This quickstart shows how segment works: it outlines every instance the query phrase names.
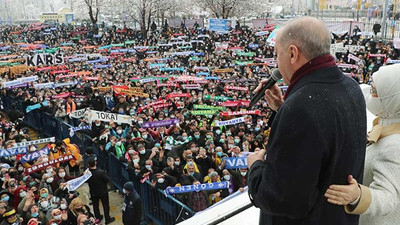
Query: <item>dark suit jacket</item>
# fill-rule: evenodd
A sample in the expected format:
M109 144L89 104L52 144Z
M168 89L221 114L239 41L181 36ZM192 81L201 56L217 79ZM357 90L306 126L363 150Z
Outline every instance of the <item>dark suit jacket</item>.
M328 203L324 195L330 184L347 184L347 175L352 174L358 182L362 182L366 144L366 108L364 99L358 84L350 78L343 75L336 66L315 71L305 76L295 85L283 104L278 111L272 125L267 151L267 158L265 162L257 161L251 166L248 176L249 195L255 205L260 208L262 212L260 224L311 225L357 225L359 216L346 214L343 207Z

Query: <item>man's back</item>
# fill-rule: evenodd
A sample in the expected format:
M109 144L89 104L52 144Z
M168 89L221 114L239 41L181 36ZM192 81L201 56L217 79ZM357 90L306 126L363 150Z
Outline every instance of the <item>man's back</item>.
M251 168L249 182L257 182L257 173L263 173L261 183L257 185L248 185L254 189L249 191L255 204L264 211L262 224L331 225L358 225L358 216L346 214L343 207L329 204L323 196L330 184L347 184L346 178L351 173L358 181L362 180L365 153L366 135L366 114L365 103L361 91L355 82L341 73L336 66L320 70L305 76L295 85L276 115L272 125L265 164L260 161L255 162ZM262 171L256 168L263 167Z
M91 195L98 196L100 196L108 193L108 189L107 184L109 182L109 178L108 177L104 171L99 169L90 169L90 171L92 174L92 175L87 182L88 182L90 190Z

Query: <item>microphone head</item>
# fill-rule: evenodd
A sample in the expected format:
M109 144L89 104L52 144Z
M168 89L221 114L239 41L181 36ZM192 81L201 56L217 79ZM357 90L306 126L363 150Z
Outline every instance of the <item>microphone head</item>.
M278 80L282 79L282 76L278 68L276 68L272 71L271 78L272 79L275 81L279 81Z

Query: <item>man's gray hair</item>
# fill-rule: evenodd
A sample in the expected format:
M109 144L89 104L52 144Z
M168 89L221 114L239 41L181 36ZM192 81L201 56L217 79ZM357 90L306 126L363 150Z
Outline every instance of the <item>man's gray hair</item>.
M287 48L289 45L293 44L297 46L306 59L310 60L319 56L330 54L331 37L328 29L323 22L315 18L309 17L303 17L290 21L282 27L282 29L278 31L278 40L283 48Z

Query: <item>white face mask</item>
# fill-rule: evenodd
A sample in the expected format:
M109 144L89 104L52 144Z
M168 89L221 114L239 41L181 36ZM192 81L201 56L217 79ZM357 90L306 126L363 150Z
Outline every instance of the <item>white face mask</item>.
M140 160L138 159L133 159L133 161L132 159L133 163L139 163Z
M47 174L48 173L51 173L53 171L51 167L50 169L46 169ZM49 160L47 159L46 157L47 161Z
M47 208L48 206L48 201L44 201L40 203L41 207L43 208Z
M177 161L173 163L175 163L175 165L179 166L180 162Z
M164 183L165 179L163 178L159 178L158 181L160 183Z
M134 154L134 150L129 150L128 153L130 154Z
M376 116L380 116L379 117L383 116L384 108L384 107L381 101L378 97L374 97L369 93L367 93L365 97L366 102L366 106L369 111Z
M116 142L117 147L118 146L121 146L122 142L121 144L121 141L120 141Z
M51 178L47 178L46 182L48 183L52 183L54 179L52 178L54 177L49 177Z
M21 191L23 192L20 192L19 196L22 198L24 198L26 196L26 192L25 191Z
M225 175L223 176L226 181L229 181L230 179L230 175Z
M61 220L61 216L63 215L59 214L61 215L54 216L54 219L58 221Z
M61 204L60 206L61 210L62 208L63 210L67 208L67 204Z
M64 172L60 172L59 174L59 178L60 176L61 178L65 177L66 173Z
M145 154L146 151L144 150L139 151L140 154Z
M31 147L30 150L31 152L36 151L36 147Z
M117 130L118 135L119 134L122 134L123 131L121 130Z
M44 162L48 162L48 158L42 158L43 163ZM46 171L47 171L47 170L46 169Z
M242 176L245 176L247 173L248 172L240 172Z

